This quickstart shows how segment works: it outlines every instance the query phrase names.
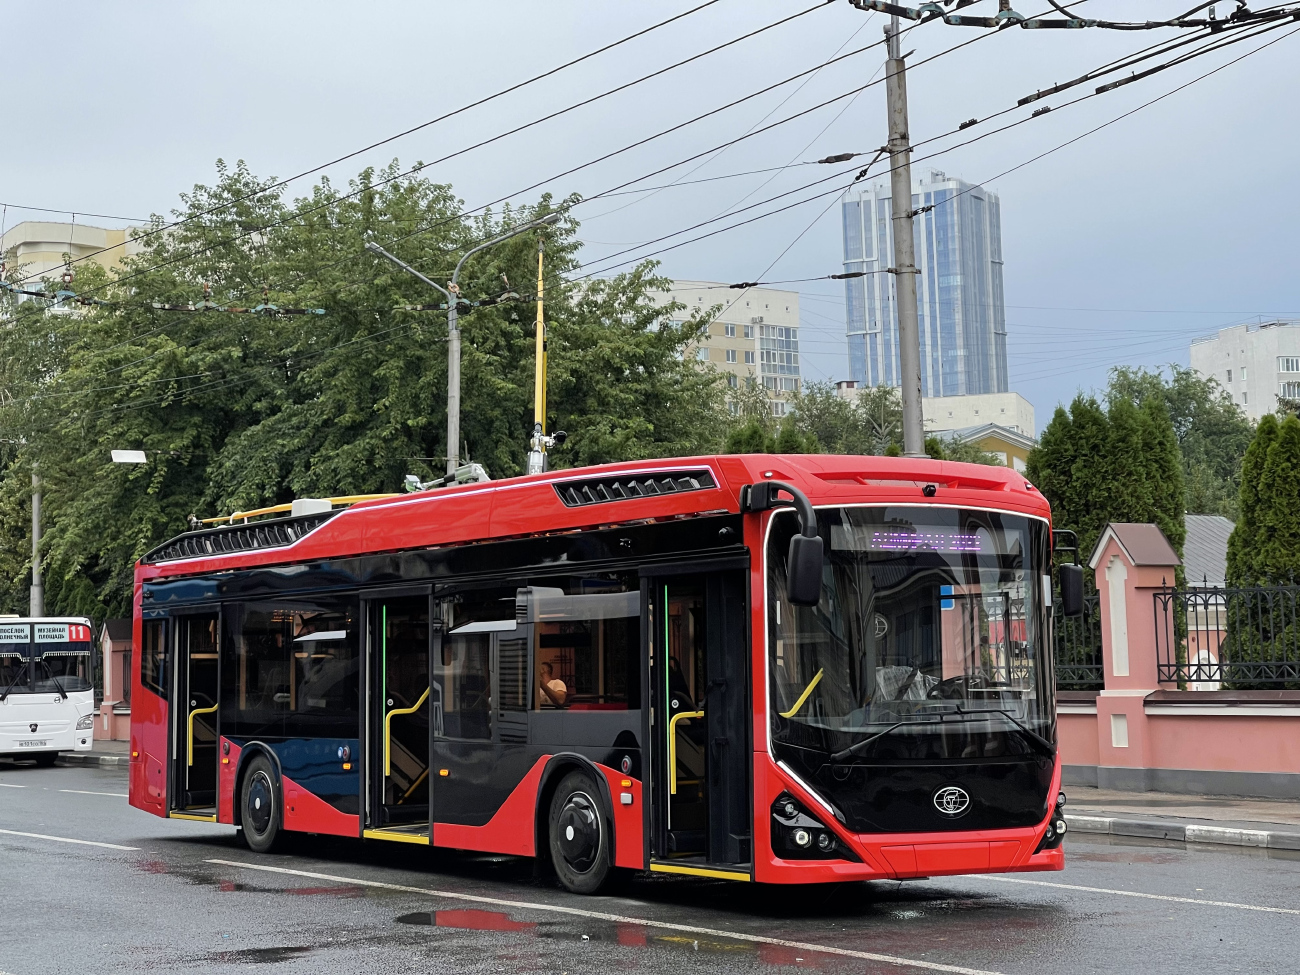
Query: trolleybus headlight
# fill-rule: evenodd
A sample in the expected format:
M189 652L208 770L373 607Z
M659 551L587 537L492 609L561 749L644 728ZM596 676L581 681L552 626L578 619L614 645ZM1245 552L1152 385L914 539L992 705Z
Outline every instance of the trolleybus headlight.
M76 730L80 731L84 730L88 730L93 727L94 717L93 713L82 716L76 724Z
M798 814L798 808L792 800L787 799L782 806L782 811L787 818L794 819Z
M834 845L834 838L828 832L820 832L817 838L817 845L820 850L824 851L830 851Z
M793 842L801 848L808 848L812 842L812 835L808 830L800 828L793 831L792 836Z
M1058 808L1066 806L1067 800L1067 795L1062 791L1059 792L1056 800L1056 804Z
M1057 819L1054 824L1056 831L1058 835L1064 835L1067 831L1067 822L1063 819Z

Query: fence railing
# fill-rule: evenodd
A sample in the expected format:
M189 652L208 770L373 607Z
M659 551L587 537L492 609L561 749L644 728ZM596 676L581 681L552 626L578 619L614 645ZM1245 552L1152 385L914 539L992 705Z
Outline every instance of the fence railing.
M1102 690L1104 682L1100 613L1099 609L1100 597L1098 592L1085 596L1082 616L1068 618L1061 613L1060 599L1054 600L1053 617L1055 676L1057 690L1074 691Z
M1300 585L1283 585L1233 588L1208 587L1166 588L1154 593L1158 680L1192 690L1300 688Z

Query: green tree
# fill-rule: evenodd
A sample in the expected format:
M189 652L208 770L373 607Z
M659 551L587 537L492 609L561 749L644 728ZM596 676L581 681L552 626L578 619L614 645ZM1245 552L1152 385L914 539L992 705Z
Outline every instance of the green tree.
M133 561L185 526L187 517L257 507L302 497L395 491L406 473L441 472L446 452L446 312L403 310L403 306L440 302L427 287L363 250L367 239L396 240L390 249L436 279L446 280L459 255L476 242L554 208L550 199L465 222L452 189L419 177L396 179L396 164L381 173L363 172L342 193L324 179L303 200L287 201L244 167L219 164L216 182L184 195L176 214L187 222L142 241L143 250L110 279L92 265L78 272L77 290L99 288L108 303L52 316L37 301L5 309L12 324L0 332L0 419L14 444L0 444L0 597L11 610L26 602L31 470L38 464L44 485L47 600L51 612L83 612L96 617L128 612ZM551 456L555 466L717 451L728 431L722 376L682 352L703 337L706 320L652 304L648 293L667 286L648 263L612 279L569 283L577 259L576 225L568 218L546 235L550 429L565 429L570 439ZM533 306L527 301L478 307L463 313L462 432L469 454L498 477L521 472L532 422ZM471 302L536 279L537 235L533 231L474 256L461 275L462 294ZM285 315L170 311L157 307L206 301L218 306L324 309L325 314ZM110 448L144 448L150 463L129 467L110 463Z
M1260 420L1253 439L1243 458L1238 502L1239 518L1229 538L1227 556L1227 581L1230 586L1239 587L1259 584L1263 578L1259 561L1259 552L1264 541L1261 525L1263 514L1261 507L1267 504L1267 499L1261 499L1261 487L1270 450L1278 440L1280 429L1277 417L1267 413Z
M1182 466L1171 421L1160 399L1148 398L1138 408L1127 397L1116 397L1104 412L1095 399L1079 395L1067 410L1058 408L1028 460L1026 475L1052 504L1055 527L1076 531L1084 556L1094 548L1107 522L1149 522L1157 524L1180 553L1184 539Z
M1162 400L1170 418L1181 455L1188 513L1224 514L1235 519L1242 458L1253 434L1250 422L1217 380L1177 364L1169 364L1167 379L1163 371L1150 371L1143 368L1119 367L1112 370L1107 390L1107 400L1127 399L1136 406L1151 398Z

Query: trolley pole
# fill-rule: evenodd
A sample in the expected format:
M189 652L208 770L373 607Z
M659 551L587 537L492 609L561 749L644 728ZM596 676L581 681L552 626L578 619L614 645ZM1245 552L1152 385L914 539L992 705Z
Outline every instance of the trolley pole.
M43 576L40 553L42 516L41 511L42 496L39 476L34 468L32 475L32 576L29 607L29 616L40 617L44 615L43 585Z
M546 405L547 349L544 312L544 281L543 268L544 240L539 236L538 245L537 298L536 303L534 428L526 468L528 474L542 473L547 469L545 425L546 421Z
M913 231L911 157L904 60L900 53L899 19L895 13L885 31L888 47L886 81L892 204L894 274L896 285L904 455L911 457L925 457L921 380L919 331L914 238Z

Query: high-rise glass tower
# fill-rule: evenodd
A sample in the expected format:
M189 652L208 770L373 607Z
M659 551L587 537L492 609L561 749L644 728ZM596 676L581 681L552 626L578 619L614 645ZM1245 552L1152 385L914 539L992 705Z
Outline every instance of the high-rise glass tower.
M999 204L997 194L933 170L914 184L912 205L915 233L921 354L922 392L927 397L1005 392L1009 390ZM891 190L888 182L849 192L843 203L844 271L868 271L867 276L846 280L846 313L850 377L861 385L900 385L895 279L886 269L892 266Z

